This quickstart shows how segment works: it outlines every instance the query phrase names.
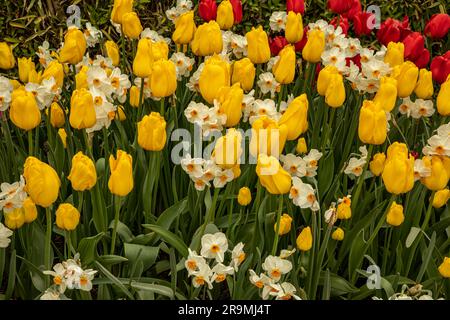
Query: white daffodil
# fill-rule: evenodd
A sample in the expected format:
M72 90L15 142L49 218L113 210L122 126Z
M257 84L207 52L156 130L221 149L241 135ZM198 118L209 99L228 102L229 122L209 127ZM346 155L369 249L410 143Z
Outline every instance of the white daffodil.
M148 77L147 77L145 78L144 79L144 85L143 94L144 98L150 98L151 96L150 82ZM136 77L134 81L134 84L139 90L140 93L142 82L142 78Z
M211 269L207 263L199 265L199 266L198 270L192 273L193 278L192 281L194 287L197 288L206 284L207 284L209 289L213 289L211 278L213 274L212 270Z
M431 117L435 112L435 110L433 106L433 101L431 100L416 99L413 105L413 107L411 111L411 117L415 119L419 119L422 117Z
M290 283L286 282L284 282L280 284L272 284L270 285L272 289L269 294L270 295L276 297L276 300L289 300L293 299L297 300L301 300L301 298L296 295L295 294L297 290L296 290L295 286Z
M233 248L232 253L230 266L233 267L236 272L238 271L238 268L242 263L245 260L246 256L245 252L243 250L244 244L241 242L240 242Z
M21 208L27 196L26 192L24 191L25 183L24 177L20 175L20 181L10 184L5 182L0 185L0 210L2 210L6 213L10 212L15 209Z
M262 116L266 116L270 118L271 119L278 121L280 117L279 113L277 112L276 105L274 101L270 99L260 100L259 99L254 101L252 105L252 109L249 115L249 121L252 125L254 121L258 119Z
M203 264L206 264L206 260L201 256L196 253L196 251L192 251L189 247L188 250L189 254L185 262L185 267L188 271L189 276L191 276L194 272L198 271Z
M247 55L247 41L246 37L236 34L233 33L230 38L230 40L229 45L232 50L232 51L236 58L241 59L242 57Z
M423 178L431 176L431 168L425 166L425 165L422 159L416 159L414 162L414 180L417 181Z
M222 263L224 260L224 255L228 248L228 241L225 235L221 232L218 232L214 234L208 234L204 235L201 239L201 246L202 246L200 254L204 257L210 259L214 259L218 262Z
M93 47L99 42L103 35L102 32L93 26L92 26L90 22L86 23L86 27L84 31L84 35L88 47Z
M248 94L244 94L243 100L242 102L243 118L243 122L245 122L249 121L250 116L253 115L254 117L253 110L254 109L253 105L255 101L254 95L255 91L253 90L251 90Z
M361 48L359 54L360 52L361 63L366 63L373 59L374 55L374 50L367 48Z
M288 154L286 155L280 155L280 158L283 163L283 168L291 174L291 176L303 177L306 176L306 167L307 165L305 160L304 160L300 157L293 154Z
M269 255L265 260L263 264L262 265L263 270L266 271L270 278L277 282L280 280L281 276L291 271L292 269L292 264L289 260L281 259L280 257Z
M215 177L213 181L213 184L215 188L224 188L227 183L232 181L234 178L234 174L232 169L228 169L224 170L221 170Z
M184 111L184 114L187 119L190 123L195 123L201 126L202 125L204 121L209 115L208 116L209 107L202 103L198 103L192 100Z
M346 50L346 56L350 58L351 58L357 55L360 51L362 47L361 48L360 40L356 38L348 38L348 44Z
M11 101L11 92L12 94L13 87L9 79L3 76L0 76L0 111L6 111L8 108Z
M280 257L282 259L286 259L296 252L296 249L294 248L291 250L289 250L285 249L281 250L279 258Z
M266 94L270 92L272 98L273 96L274 98L276 92L280 89L280 85L275 79L274 75L270 72L266 72L259 75L259 79L257 82L257 84L263 94Z
M361 63L362 68L362 72L365 77L370 80L379 80L384 76L391 72L389 71L391 70L389 64L385 63L382 61L375 59L371 59L367 62L363 63Z
M212 273L211 282L215 282L218 283L222 282L226 279L227 275L233 275L234 273L234 268L230 266L226 266L221 263L217 263L212 269Z
M37 50L36 54L39 58L39 63L45 68L47 67L50 62L54 60L54 59L51 54L49 48L49 43L46 41L44 41L41 46L38 46L38 50Z
M179 81L184 77L189 77L191 71L195 62L195 60L187 56L182 52L175 52L177 53L173 53L170 59L175 65L176 67L177 78Z
M399 112L402 114L407 116L407 117L411 116L412 113L415 108L415 103L411 101L410 97L406 97L402 99L402 102L399 107Z
M317 201L314 188L311 185L303 183L301 179L297 177L292 177L292 186L289 194L289 198L293 200L293 203L303 209L309 208L313 211L318 211L320 207Z
M76 286L77 289L84 291L90 291L92 288L92 281L94 278L97 271L92 269L86 269L88 270L83 270L83 271L79 277Z
M203 191L207 185L209 187L211 186L210 182L203 177L192 177L191 179L193 180L195 189L198 191Z
M269 19L269 23L271 30L277 32L281 31L285 29L286 23L287 15L285 11L274 11Z
M427 144L423 149L423 154L431 156L434 155L441 156L445 156L449 157L450 155L450 136L446 137L445 136L443 137L439 135L434 135L428 139Z
M25 90L33 94L40 110L44 110L45 108L49 107L54 100L55 95L59 93L60 91L56 84L55 78L51 77L51 78L42 80L42 84L30 83L25 84Z
M181 165L183 170L191 177L200 178L203 174L203 165L206 161L202 158L191 158L190 154L189 153L186 157L181 160Z
M59 263L53 266L53 270L54 271L50 270L43 271L44 274L49 275L53 277L53 282L58 288L60 293L64 293L66 289L67 285L66 284L66 269L63 263Z
M128 90L131 86L131 83L129 79L128 75L122 73L120 69L121 68L114 68L109 77L111 85L114 89L114 95L116 96L120 103L124 103L126 99Z
M344 53L341 49L335 47L331 49L324 51L321 56L322 62L325 66L331 65L335 66L338 70L342 72L345 70L346 66L346 57Z
M273 279L267 276L266 274L262 273L258 276L255 272L254 270L250 269L249 271L250 275L249 279L251 283L255 286L260 289L264 288L265 286L270 284L273 283Z
M445 138L446 138L450 137L450 123L446 123L448 124L441 125L437 130L438 137L439 136Z
M351 157L344 171L345 174L350 175L354 175L352 176L358 177L363 173L363 169L366 163L366 159L362 158L359 158Z
M114 90L114 87L111 85L111 81L106 72L102 67L97 66L93 66L87 70L87 82L90 89L93 88L104 93L105 95L110 96Z
M323 154L316 149L311 149L310 151L303 159L306 163L306 174L305 176L309 177L313 177L317 175L318 162L322 156Z
M0 222L0 248L4 248L8 247L11 241L11 239L8 239L14 234L12 233L14 232L7 228Z
M337 219L337 211L335 202L332 202L330 208L325 211L324 216L325 222L328 224L334 225Z
M60 291L56 289L52 287L48 289L41 295L40 300L62 300L61 297L63 296Z

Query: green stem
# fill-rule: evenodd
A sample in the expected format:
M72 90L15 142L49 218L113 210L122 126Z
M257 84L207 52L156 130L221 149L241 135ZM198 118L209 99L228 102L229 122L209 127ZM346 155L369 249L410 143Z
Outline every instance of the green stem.
M29 156L33 156L33 133L32 131L34 130L28 130L28 150Z
M360 175L356 186L356 190L352 198L352 203L351 208L352 206L352 211L356 212L355 211L359 198L361 192L364 179L365 173L368 167L371 157L371 155L373 151L373 146L372 143L369 147L367 155L366 162L362 171L361 175Z
M207 225L210 221L213 222L214 222L214 212L216 208L216 205L218 197L220 190L219 188L215 188L212 202L206 217L205 216L205 221L203 225L202 226L200 233L200 238L203 236ZM197 248L198 250L201 248Z
M144 85L145 79L143 78L141 78L140 94L139 97L138 113L138 117L137 121L140 121L144 113L143 109L144 95Z
M72 248L71 237L71 233L70 231L66 231L65 233L66 243L67 241L67 246L68 254L67 252L68 258L71 258L72 254L71 256Z
M117 233L117 229L119 220L119 216L120 210L121 200L120 196L116 196L115 194L114 199L114 211L115 209L114 224L113 229L111 246L110 253L112 255L114 255L116 241Z
M330 236L332 230L332 226L328 225L325 237L321 247L320 248L318 255L317 263L316 263L313 271L314 273L313 282L312 280L311 297L313 299L315 299L316 294L319 281L320 275L322 268L322 264Z
M46 270L51 270L52 266L51 251L51 246L52 224L52 216L51 211L49 207L47 207L46 209L45 207L46 213L46 232L45 239L44 258ZM50 280L46 279L46 287L50 286L49 285L48 281Z
M279 204L277 214L276 228L275 237L272 249L271 255L274 256L276 255L279 238L280 223L282 210L283 208L283 195L280 195L279 198Z
M165 114L165 98L161 98L160 103L160 113L163 118Z

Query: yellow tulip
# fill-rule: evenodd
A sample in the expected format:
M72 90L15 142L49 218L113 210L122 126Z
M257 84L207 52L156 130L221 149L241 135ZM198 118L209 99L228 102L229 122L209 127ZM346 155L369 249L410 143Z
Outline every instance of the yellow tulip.
M172 39L176 44L180 45L189 44L192 40L194 36L196 29L194 18L194 12L191 10L180 15L175 23L175 30L172 35Z
M386 140L387 134L387 121L385 112L380 105L369 100L365 100L362 107L360 111L358 131L359 137L362 142L368 144L380 145Z
M151 112L151 115L145 115L139 123L138 121L138 143L144 150L153 151L161 151L164 147L166 143L166 122L164 118L157 112Z
M290 11L287 16L286 22L285 33L285 37L288 42L292 44L294 44L302 40L303 36L303 23L301 14Z
M381 106L385 111L390 112L395 106L397 98L397 80L393 78L385 76L381 78L380 82L380 86L373 100L373 102Z
M14 79L10 79L9 81L13 88L13 90L15 90L23 86L20 82Z
M430 190L437 191L443 189L447 186L449 179L447 172L441 159L437 156L424 156L422 160L425 167L429 168L431 171L431 176L421 178L421 182Z
M125 13L122 17L122 28L124 35L132 39L138 39L143 29L139 18L136 12L127 12L129 13Z
M230 29L233 25L234 23L234 19L233 8L229 0L222 0L217 9L217 18L216 20L222 30L226 30Z
M350 219L352 215L351 206L351 199L347 197L344 197L342 201L342 202L339 203L337 207L337 218L340 219L345 220Z
M38 214L36 206L32 199L29 197L27 197L24 201L22 207L22 208L24 215L24 219L25 223L31 223L38 218L37 217Z
M420 69L419 73L419 77L415 88L414 91L417 97L421 99L430 99L433 95L434 91L432 77L432 72L425 69Z
M72 205L68 203L61 203L56 211L56 224L59 228L64 230L69 231L75 230L79 223L80 217L80 213L77 208L76 208Z
M435 193L432 204L434 208L440 208L444 206L450 198L450 190L447 188L440 190Z
M345 234L343 229L338 227L332 234L331 236L333 240L340 241L341 241L345 238L344 237Z
M299 138L297 142L296 151L299 154L306 154L308 150L307 145L305 139L306 138Z
M401 42L395 43L397 42L389 42L388 45L385 57L384 58L384 62L389 64L391 68L396 67L394 66L401 65L404 61L404 44Z
M233 173L233 180L234 180L240 177L241 173L240 164L235 164L237 165L234 165L231 169Z
M290 191L291 183L291 177L288 172L283 169L276 157L268 156L264 154L260 154L257 161L256 172L259 178L259 181L263 187L265 187L268 192L272 194L277 194L279 195L288 193Z
M130 89L130 105L135 108L137 108L139 107L140 97L140 90L137 86L133 85Z
M94 107L94 103L93 98L90 92L83 88L84 89L74 90L71 99L71 105L69 119L70 124L73 128L78 129L83 129L93 127L96 123L96 113Z
M114 0L113 8L111 14L111 19L114 23L118 24L122 24L122 19L125 14L131 12L133 7L133 0Z
M320 70L318 77L317 84L317 89L318 93L322 96L325 96L328 87L332 76L339 73L338 69L334 66L332 65L328 65Z
M26 191L35 204L46 208L53 204L57 199L61 183L58 175L54 169L49 165L30 155L26 160L24 166L24 173L23 175L26 181L26 185L25 187Z
M232 79L231 84L240 83L242 89L249 93L253 88L256 70L255 66L252 63L249 58L244 58L233 63Z
M294 48L292 45L288 45L281 50L279 54L279 58L272 68L275 78L279 83L284 84L289 84L293 82L295 76L296 62L296 56Z
M387 191L395 195L408 192L414 187L414 158L408 152L407 146L403 143L394 142L387 150L387 156L382 174L382 178Z
M10 118L14 125L24 130L28 131L33 129L39 125L41 120L41 114L34 96L31 92L26 91L22 89L17 89L12 92L10 110L9 109Z
M250 190L248 187L241 187L238 194L238 203L242 206L246 206L251 203L252 198Z
M67 146L67 134L64 128L60 128L58 131L58 136L59 136L64 147L65 149Z
M89 86L87 80L87 72L89 69L89 67L85 66L83 66L80 70L75 76L76 88L77 90L82 89L89 89Z
M159 59L168 60L169 48L167 43L163 40L160 41L152 43L152 54L154 61L161 60Z
M22 83L27 83L32 81L29 81L30 75L30 73L35 72L36 72L35 67L35 65L31 58L27 58L23 57L18 59L18 68L19 78Z
M381 152L374 155L373 159L369 164L369 168L373 175L375 176L379 176L381 175L383 171L386 158L386 156L385 154Z
M192 52L197 56L207 56L221 53L223 48L223 40L221 31L219 26L216 21L212 20L199 26L194 35L191 45Z
M89 157L85 155L81 151L73 156L71 170L69 176L67 177L71 182L72 188L77 191L84 191L92 189L95 185L97 181L97 175L95 166L93 162Z
M417 82L419 71L416 65L410 61L406 61L400 65L396 66L393 71L393 76L397 81L397 88L399 98L404 98L410 96L414 90Z
M403 206L398 204L394 201L389 209L388 214L387 212L386 222L391 225L394 226L399 226L403 223L404 219Z
M228 129L226 135L219 137L215 145L213 153L215 161L217 165L224 169L232 169L235 165L240 163L240 159L242 152L242 136L240 132L233 128Z
M15 65L15 59L11 48L8 44L4 42L0 42L0 69L8 70L13 68Z
M115 195L121 196L125 196L130 193L134 186L133 174L132 161L132 156L121 150L117 150L117 158L110 154L109 162L111 173L110 177L108 181L108 187L111 193Z
M13 210L12 211L5 214L5 224L8 228L13 230L21 228L24 224L25 223L25 219L24 210L21 208L17 208Z
M65 112L62 108L57 102L53 102L50 107L50 122L53 127L58 128L64 126L65 122ZM48 116L48 109L46 109L46 113Z
M128 118L126 118L126 114L125 114L123 106L118 106L117 111L115 118L116 119L120 121L124 121Z
M267 33L263 30L262 26L258 26L258 28L252 28L252 30L246 33L246 37L248 45L248 58L255 64L260 64L268 62L271 56L268 38Z
M152 46L152 41L147 38L141 38L138 43L136 55L133 61L133 72L137 77L144 78L149 77L151 74L153 61Z
M199 82L200 93L201 93L203 98L209 103L212 104L215 98L217 98L220 88L230 85L230 66L228 62L224 61L219 55L214 55L205 61L204 67L200 75Z
M241 118L242 114L242 103L244 94L241 88L239 83L236 83L230 87L225 86L219 89L217 95L217 99L220 104L220 111L227 116L225 126L228 127L232 127L238 124Z
M276 233L278 228L278 235L281 236L286 234L290 232L291 228L292 221L293 219L287 214L283 214L280 218L280 224L279 229L277 223L274 224L274 232Z
M59 62L64 63L76 64L82 61L86 50L86 40L82 31L77 28L72 26L68 30L64 38L64 44L60 52L59 57Z
M60 88L64 87L63 86L64 80L64 69L62 64L56 60L54 60L49 63L47 67L44 71L41 76L42 80L49 79L52 77L55 79L56 85Z
M308 226L303 229L298 236L296 240L297 248L301 251L309 251L312 247L313 238L311 230L312 229Z
M450 116L450 75L449 75L445 82L441 84L441 86L436 100L437 108L438 113L443 116Z
M288 133L289 129L286 124L279 124L274 120L266 116L262 116L254 121L252 125L252 133L250 143L250 153L255 157L262 153L263 154L272 155L278 157L284 148Z
M446 278L450 278L450 258L446 257L444 257L444 261L442 263L438 268L438 270L442 277Z
M308 100L306 94L302 94L291 102L281 117L279 121L279 125L286 125L288 128L287 140L294 140L298 138L301 134L307 131L308 127L308 123L307 119L308 113Z
M106 41L105 46L107 54L107 56L111 59L112 63L114 66L118 66L120 62L120 57L119 48L117 44L113 41L110 40Z
M171 95L176 91L177 85L176 66L172 61L168 60L159 60L153 63L152 70L150 81L150 86L153 97L162 98L167 97Z
M343 77L340 73L331 75L329 81L325 95L325 101L327 105L333 108L337 108L342 106L345 101L346 96L345 89L343 81Z
M312 30L308 32L308 39L302 51L302 55L303 59L311 63L317 63L321 61L321 56L325 48L325 38L324 33L320 30Z

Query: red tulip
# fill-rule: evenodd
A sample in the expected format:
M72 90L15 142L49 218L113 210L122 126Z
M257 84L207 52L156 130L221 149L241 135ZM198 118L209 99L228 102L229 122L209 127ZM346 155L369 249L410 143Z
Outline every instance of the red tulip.
M362 11L360 0L353 0L352 3L351 7L348 11L343 14L346 17L350 19L353 19L356 15Z
M438 56L433 59L431 63L430 69L432 72L433 80L434 80L440 84L441 84L446 81L447 78L450 73L450 51L446 51L448 52L446 54L442 56Z
M346 66L349 67L350 67L350 62L352 61L361 71L361 58L360 54L358 54L351 58L347 57L346 60Z
M287 10L287 12L293 11L296 13L304 14L305 10L304 0L287 0L286 4Z
M433 15L427 24L426 24L424 32L425 35L434 39L440 39L445 37L449 31L450 29L450 17L448 14L440 13L442 14L437 14Z
M303 30L303 35L302 40L298 41L300 42L295 43L295 51L300 52L302 51L306 44L307 40L308 27L306 25Z
M419 58L421 53L423 53L424 45L424 40L425 40L422 34L418 32L414 32L410 34L403 40L404 48L404 58L413 62Z
M207 22L211 20L215 20L217 15L217 5L215 0L200 0L198 7L199 15L203 20Z
M289 44L285 37L281 36L277 36L277 37L269 39L269 44L272 55L272 56L276 56L285 46Z
M412 156L416 159L420 158L419 157L419 153L416 151L412 151L410 152Z
M230 2L233 8L234 22L234 24L238 24L242 21L243 13L242 8L242 4L241 0L230 0Z
M336 30L338 19L339 21L339 25L342 29L343 33L346 35L348 34L349 26L349 22L347 18L341 15L341 16L333 18L330 22L330 24L334 26Z
M374 17L373 13L361 11L352 18L355 32L357 36L368 35L370 34L374 26L370 25L374 22Z
M411 31L409 27L409 20L407 16L405 16L402 22L391 18L386 19L381 25L380 29L377 33L377 38L383 45L387 46L389 42L401 42Z
M430 59L430 53L428 49L424 48L423 49L421 53L420 53L418 58L417 58L413 61L419 69L427 67Z
M328 9L335 13L340 14L342 14L349 11L352 8L353 0L328 0L328 4L327 5Z

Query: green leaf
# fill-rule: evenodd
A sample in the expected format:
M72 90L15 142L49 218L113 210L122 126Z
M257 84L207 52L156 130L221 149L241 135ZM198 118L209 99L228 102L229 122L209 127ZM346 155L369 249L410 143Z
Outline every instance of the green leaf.
M332 151L328 153L328 154L323 161L319 161L318 176L318 187L320 198L322 198L323 197L330 187L334 177L334 156Z
M8 282L5 294L5 299L8 300L12 297L12 294L14 290L15 285L16 271L16 250L13 250L11 254L9 270L8 278Z
M421 283L424 274L429 264L436 242L436 232L433 232L430 242L430 243L424 254L424 259L421 265L421 267L418 275L416 281L416 283Z
M78 251L80 254L80 258L83 263L87 265L88 265L93 262L96 258L98 254L97 253L97 245L99 241L104 235L103 231L102 233L100 233L95 236L83 238L79 243L78 247Z
M359 232L354 239L350 250L349 259L348 264L349 262L349 274L352 275L354 274L355 270L359 268L362 262L364 255L366 247L366 243L364 239L364 231L363 229L359 231Z
M183 257L187 257L188 255L188 248L181 238L169 231L157 225L145 224L142 226L147 229L151 230L158 234L162 239L174 247Z
M138 261L143 263L143 271L144 271L151 267L155 262L159 252L159 247L152 247L135 244L125 243L124 246L124 250L125 256L128 260L131 265L135 264Z
M202 228L202 226L200 226L195 232L189 247L194 249L195 251L200 245L201 238L200 236L200 232ZM204 234L213 234L219 232L219 230L215 224L211 224L210 222L205 228Z
M98 270L103 274L125 294L129 299L134 300L134 298L132 294L129 291L122 283L122 282L107 270L102 264L97 261L94 262Z
M165 210L158 218L156 223L157 225L166 229L169 229L171 225L176 218L178 216L179 216L187 211L187 197L182 200Z
M150 291L154 293L168 297L172 299L174 298L174 294L172 289L168 287L162 285L152 284L140 282L132 281L131 283L131 287L138 290Z
M421 229L416 227L412 227L409 234L408 235L405 244L406 244L406 248L410 248L416 238L421 231Z
M102 264L106 266L109 266L122 263L122 262L126 262L129 260L126 258L121 256L113 255L103 255L98 257L98 261Z

